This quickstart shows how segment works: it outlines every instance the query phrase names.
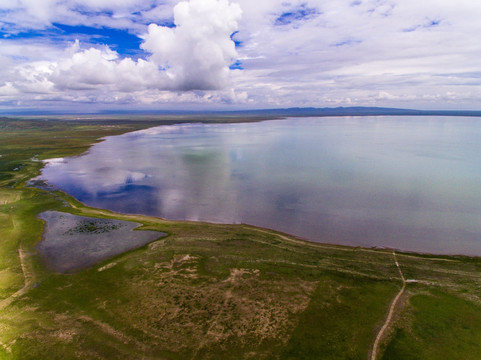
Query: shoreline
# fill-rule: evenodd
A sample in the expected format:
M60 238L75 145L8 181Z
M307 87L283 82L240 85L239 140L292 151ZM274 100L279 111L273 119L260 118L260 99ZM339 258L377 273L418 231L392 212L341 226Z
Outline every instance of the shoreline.
M351 248L357 248L368 249L374 251L395 251L401 254L414 254L422 256L440 256L460 258L481 258L481 255L466 254L455 252L437 252L410 250L396 247L372 246L366 246L351 244L341 244L334 241L317 241L298 235L293 234L268 227L254 225L247 223L239 223L242 225L269 231L288 236L307 243L320 244L331 246L337 246ZM284 118L276 117L277 118L254 119L235 118L227 119L216 119L220 121L213 121L205 119L201 121L198 119L184 120L168 120L168 124L160 121L143 128L112 135L107 135L97 139L89 145L88 149L81 153L71 156L65 157L79 157L89 152L92 146L105 140L110 137L118 136L136 132L140 132L157 127L174 125L195 124L241 123L259 122L277 120L281 120ZM124 213L109 209L95 208L101 210L106 210L121 216L125 216L130 215L134 216L151 217L167 221L175 221L189 223L191 222L196 223L232 225L239 225L235 223L230 223L203 221L164 218L160 216L134 213ZM42 159L42 166L39 171L47 164L56 158ZM72 195L64 193L73 198L84 206L91 208L91 206L81 202ZM417 115L380 115L383 116L419 116ZM48 186L52 186L44 179L38 179L44 181ZM30 181L34 180L42 175L38 176L29 180ZM305 118L316 117L318 116L305 116ZM373 115L364 115L368 117Z
M187 220L171 219L158 216L135 213L123 213L108 209L94 207L80 201L73 196L60 189L51 190L43 189L39 189L48 192L52 191L62 193L65 197L70 198L81 205L81 208L66 200L72 209L82 212L82 209L86 209L87 214L99 212L101 215L115 219L117 215L122 218L127 218L139 219L156 219L165 222L202 225L225 226L234 227L238 226L269 234L278 236L286 240L313 246L320 247L336 248L340 250L349 251L361 250L363 251L392 253L394 250L398 255L407 256L414 256L426 258L431 258L435 260L462 259L481 259L481 255L479 256L462 254L458 253L452 254L435 253L404 250L399 248L381 247L374 246L372 247L339 244L332 242L317 242L304 237L285 232L271 228L254 225L246 223L224 223L204 221Z

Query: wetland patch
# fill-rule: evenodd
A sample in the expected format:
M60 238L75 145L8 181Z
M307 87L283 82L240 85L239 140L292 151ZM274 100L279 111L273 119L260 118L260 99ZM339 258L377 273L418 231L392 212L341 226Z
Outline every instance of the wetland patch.
M54 211L40 213L39 218L46 222L42 240L37 246L37 250L50 267L59 272L69 272L86 268L99 262L133 249L138 248L167 235L161 232L153 231L133 231L142 224L127 221L79 216L67 213Z

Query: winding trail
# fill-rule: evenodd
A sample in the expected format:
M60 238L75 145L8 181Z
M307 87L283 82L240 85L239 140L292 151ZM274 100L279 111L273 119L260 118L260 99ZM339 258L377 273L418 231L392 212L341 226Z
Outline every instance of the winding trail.
M0 310L8 306L15 298L20 296L24 294L33 284L33 276L28 270L26 264L25 258L25 254L23 250L19 248L18 250L21 268L23 273L24 281L24 286L13 294L6 298L0 301Z
M0 310L1 310L8 306L15 298L20 296L27 292L33 284L33 276L28 270L26 264L24 251L20 247L18 250L21 268L23 273L24 281L24 286L13 294L6 298L0 301ZM11 353L11 345L17 340L14 340L8 344L6 344L0 341L0 345L6 352Z
M380 341L384 334L384 333L390 324L395 307L399 299L403 293L405 289L406 285L406 281L403 274L398 262L396 256L395 252L393 250L393 255L395 263L398 269L400 276L402 280L403 284L401 289L394 299L390 307L388 315L384 324L380 330L375 340L373 347L371 356L371 360L376 360L377 356L378 349Z
M420 281L411 279L407 281L404 276L397 259L395 251L392 252L394 260L396 266L399 272L400 277L402 281L402 287L392 302L389 311L388 315L385 322L377 335L372 349L371 356L370 360L376 360L378 352L379 344L391 322L394 311L397 304L400 298L404 292L407 282L422 282ZM268 234L272 235L276 235L280 238L289 241L295 241L293 239L278 233L257 228L253 228L259 232ZM363 251L373 252L377 252L379 251L367 249L360 249ZM347 248L347 249L339 248L339 250L352 250Z

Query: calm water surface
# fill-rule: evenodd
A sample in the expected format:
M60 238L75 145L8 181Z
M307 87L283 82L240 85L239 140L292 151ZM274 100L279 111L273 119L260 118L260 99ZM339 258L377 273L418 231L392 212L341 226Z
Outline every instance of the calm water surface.
M155 215L171 219L200 220L227 223L246 223L275 229L317 241L351 245L390 247L405 250L438 253L460 253L481 256L481 119L453 117L361 117L357 118L300 118L240 124L188 124L159 127L108 138L84 155L51 162L43 171L43 179L90 205L122 212Z
M39 218L46 222L42 241L37 244L36 248L49 266L56 271L65 273L86 268L108 258L145 245L166 235L165 233L153 231L132 231L141 224L126 221L85 217L56 211L47 211L40 214Z

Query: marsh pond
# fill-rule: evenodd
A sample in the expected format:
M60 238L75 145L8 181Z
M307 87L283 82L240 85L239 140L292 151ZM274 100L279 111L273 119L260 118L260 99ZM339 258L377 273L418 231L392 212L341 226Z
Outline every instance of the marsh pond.
M37 244L37 250L46 262L47 266L58 272L70 272L82 269L125 252L145 245L166 235L165 233L154 231L133 231L142 224L126 221L79 216L67 213L55 211L47 211L40 214L39 218L46 222L42 241Z
M481 255L481 121L477 118L449 117L345 117L341 118L295 118L254 123L219 124L186 124L163 126L107 138L80 157L51 160L44 169L41 178L89 205L125 213L139 213L171 219L205 221L223 223L245 223L274 229L315 241L357 246L384 247L431 253Z

